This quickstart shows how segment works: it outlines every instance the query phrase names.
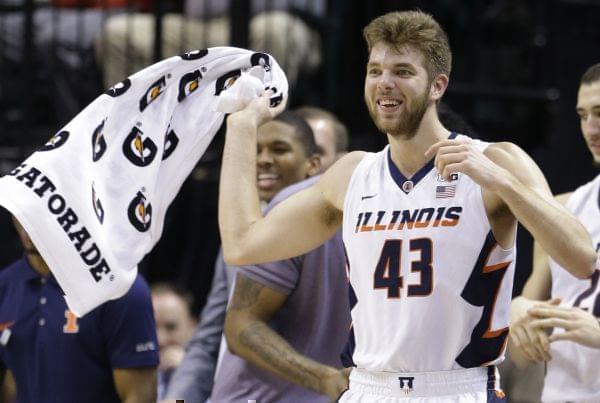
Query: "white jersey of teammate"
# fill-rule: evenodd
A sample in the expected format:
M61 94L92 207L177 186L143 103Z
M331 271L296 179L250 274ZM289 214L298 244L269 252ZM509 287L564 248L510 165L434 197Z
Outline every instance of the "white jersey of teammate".
M587 347L571 341L559 341L551 344L550 352L553 359L547 363L547 370L542 397L543 402L565 401L590 402L600 402L600 350ZM587 310L596 316L600 316L600 291L599 283L600 271L596 270L589 280L579 280L574 277L550 258L550 267L552 279L552 297L560 297L564 306L576 306ZM565 206L571 212L581 221L591 236L597 250L600 243L600 174L592 181L578 188L568 200ZM554 332L563 332L558 327Z
M347 251L353 324L347 362L371 371L410 372L442 371L498 364L503 360L509 325L509 305L511 300L516 252L514 245L508 250L503 250L494 239L484 206L481 187L464 174L455 174L448 182L442 179L432 162L407 180L391 161L389 145L383 151L366 155L356 168L350 180L344 204L343 240ZM476 140L482 151L489 144Z

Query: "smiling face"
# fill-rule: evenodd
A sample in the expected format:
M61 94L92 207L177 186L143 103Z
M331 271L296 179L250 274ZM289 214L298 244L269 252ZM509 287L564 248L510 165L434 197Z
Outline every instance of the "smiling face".
M268 202L283 188L300 181L315 173L314 168L304 146L296 134L294 126L278 121L271 121L259 127L258 131L257 152L257 183L260 200Z
M397 49L381 41L374 45L370 53L366 76L364 93L365 101L372 119L380 131L395 136L410 138L414 136L428 107L432 102L430 98L430 83L427 72L423 64L423 54L409 44Z
M576 110L580 118L580 127L587 145L593 156L596 165L600 165L600 80L586 84L582 84L579 89L578 93Z

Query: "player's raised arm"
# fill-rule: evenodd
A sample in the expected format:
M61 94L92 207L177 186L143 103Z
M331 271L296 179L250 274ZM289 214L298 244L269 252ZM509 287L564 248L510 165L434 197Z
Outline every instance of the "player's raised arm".
M348 182L355 167L362 157L364 153L351 153L342 158L325 173L315 185L295 194L278 205L263 219L260 207L256 181L257 130L259 126L281 112L283 105L275 108L270 107L268 93L248 104L247 108L228 116L225 146L221 173L219 203L219 223L225 260L228 264L237 265L262 263L296 256L315 248L331 237L341 226L344 197Z
M436 164L440 172L446 177L455 172L462 172L468 175L486 191L497 195L508 207L516 219L526 227L544 250L548 251L553 259L577 278L585 278L591 275L595 269L596 255L589 235L581 223L559 203L555 201L543 174L533 160L519 147L511 143L496 143L488 146L483 153L467 141L446 140L433 145L426 153L436 155Z

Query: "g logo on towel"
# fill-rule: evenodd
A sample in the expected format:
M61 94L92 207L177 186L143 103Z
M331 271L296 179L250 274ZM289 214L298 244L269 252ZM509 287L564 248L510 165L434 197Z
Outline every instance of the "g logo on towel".
M98 219L101 224L103 224L104 216L104 210L100 200L97 195L96 191L95 190L94 183L92 183L92 202L93 208Z
M208 49L199 49L201 50L196 50L187 52L179 56L184 60L196 60L201 58L207 55L208 53Z
M102 157L107 148L107 144L103 134L103 128L105 123L104 119L101 124L95 129L92 138L92 145L93 161L96 162Z
M46 151L53 150L60 147L67 141L70 134L68 131L61 131L48 140L48 141L45 145L41 147L39 151Z
M138 191L136 195L130 203L128 209L128 217L130 222L138 231L142 232L146 232L150 227L151 223L152 207L150 203L146 203L146 198L142 192Z
M125 93L131 86L131 80L127 78L127 79L124 80L116 84L110 88L104 93L112 97L117 97Z
M269 58L270 57L266 54L262 53L253 53L250 59L252 66L262 66L265 70L266 71L270 71L271 69Z
M179 85L178 102L182 101L190 94L198 89L200 80L202 79L202 75L199 69L194 71L186 74L180 79Z
M241 71L238 69L229 72L225 74L218 78L216 82L216 86L215 95L218 96L221 92L230 88L241 75Z
M149 137L143 138L143 132L136 127L133 127L131 132L126 138L123 144L123 152L127 159L135 165L137 166L144 167L152 163L157 152L157 146Z
M166 85L166 80L165 76L163 76L151 85L140 100L139 106L140 108L140 112L144 111L146 107L157 99L162 93Z
M179 140L179 139L175 132L169 127L165 136L164 146L162 160L166 160L172 153L176 148L178 144Z

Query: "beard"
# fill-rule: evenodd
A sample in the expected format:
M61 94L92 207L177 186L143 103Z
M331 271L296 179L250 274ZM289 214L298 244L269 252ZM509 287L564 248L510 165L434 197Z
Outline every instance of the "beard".
M376 126L381 132L386 133L394 137L403 137L407 139L414 137L428 106L428 90L429 86L427 86L425 91L414 100L412 104L405 104L405 108L397 119L392 121L379 119L378 111L376 103L372 105L367 102L368 109L371 117Z

